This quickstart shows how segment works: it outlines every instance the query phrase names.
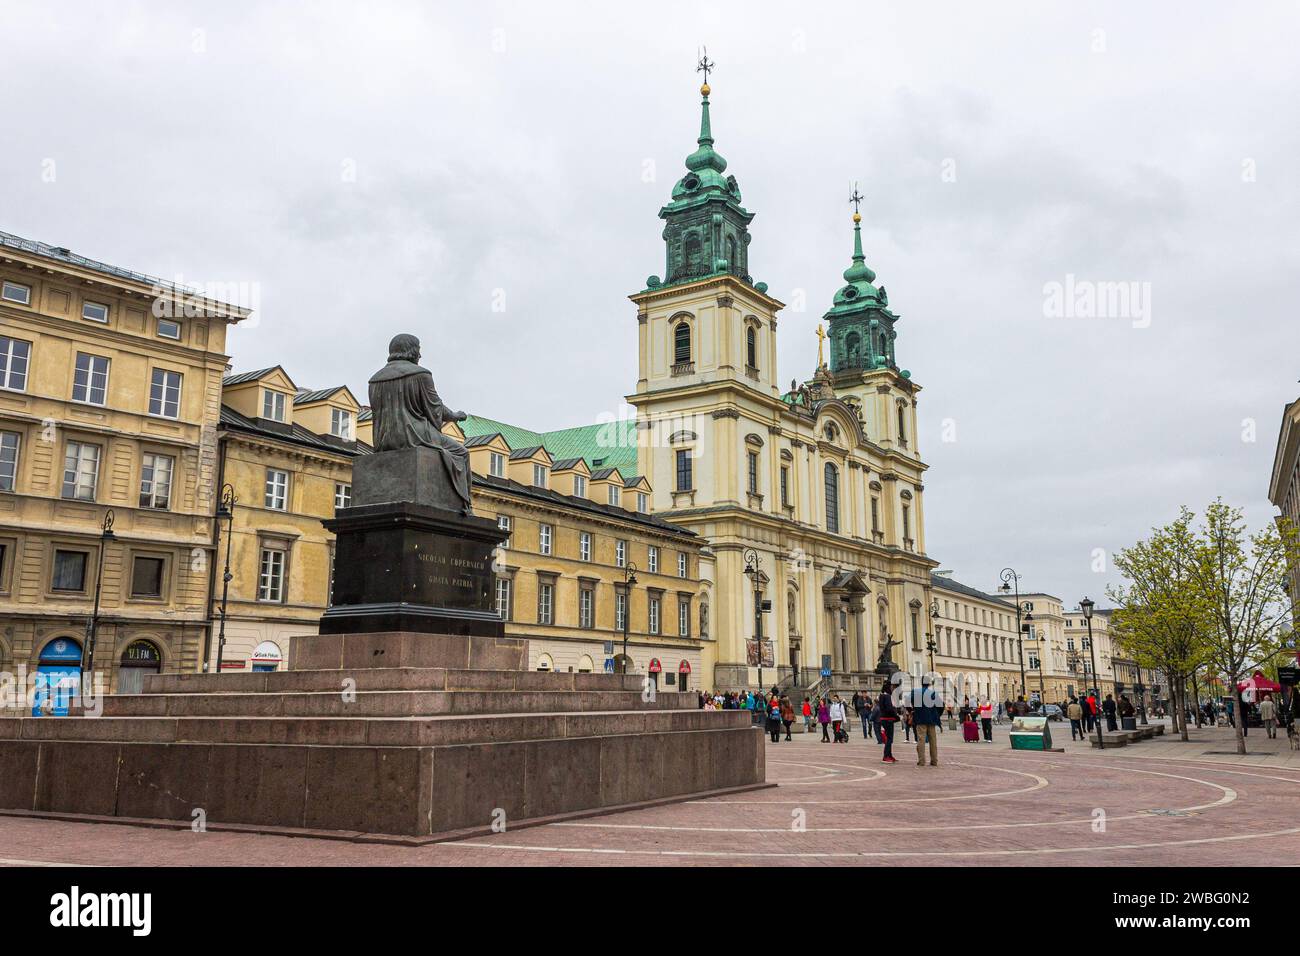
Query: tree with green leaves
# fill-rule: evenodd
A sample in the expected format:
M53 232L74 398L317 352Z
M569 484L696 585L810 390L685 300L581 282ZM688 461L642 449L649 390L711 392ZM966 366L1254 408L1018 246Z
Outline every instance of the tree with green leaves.
M1163 671L1169 681L1174 724L1184 741L1188 740L1186 684L1193 672L1207 660L1209 649L1207 636L1214 623L1196 572L1201 558L1193 523L1194 513L1184 506L1177 519L1167 525L1153 528L1149 537L1115 554L1114 564L1127 581L1124 587L1108 588L1108 596L1116 608L1111 617L1112 640L1141 667Z
M1287 567L1300 559L1300 539L1290 522L1282 520L1254 533L1248 532L1241 509L1229 507L1219 498L1206 509L1203 525L1197 533L1196 558L1192 573L1199 594L1198 603L1208 611L1212 625L1207 633L1207 660L1228 682L1235 699L1235 729L1238 754L1245 754L1244 716L1239 685L1257 667L1265 664L1283 649L1291 632L1295 609L1287 590Z

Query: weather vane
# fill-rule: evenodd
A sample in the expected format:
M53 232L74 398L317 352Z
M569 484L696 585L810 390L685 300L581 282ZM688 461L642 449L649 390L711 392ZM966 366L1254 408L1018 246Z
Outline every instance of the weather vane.
M854 206L855 214L857 216L860 212L859 205L864 198L858 191L858 185L855 180L853 184L853 190L849 201Z
M707 87L709 74L715 68L715 63L707 58L707 47L702 47L702 55L697 66L697 72L702 72L704 75L704 83Z

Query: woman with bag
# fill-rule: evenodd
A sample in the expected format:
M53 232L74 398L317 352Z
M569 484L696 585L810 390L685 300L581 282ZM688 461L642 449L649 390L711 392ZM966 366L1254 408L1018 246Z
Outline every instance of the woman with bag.
M898 714L892 696L892 686L886 682L877 700L877 706L879 710L879 724L884 744L884 754L881 762L892 763L897 762L892 754L895 726L898 719Z

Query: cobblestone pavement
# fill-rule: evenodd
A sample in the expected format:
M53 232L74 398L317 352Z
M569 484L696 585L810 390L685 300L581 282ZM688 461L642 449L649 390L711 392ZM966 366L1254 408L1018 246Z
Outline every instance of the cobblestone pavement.
M1231 730L1201 730L1190 743L1164 739L1100 753L1069 741L1065 726L1065 753L1024 753L1008 749L1005 726L998 728L994 743L962 744L959 733L943 733L939 767L917 767L915 748L899 741L894 765L881 764L879 747L857 735L846 745L822 744L812 735L768 746L768 777L778 788L526 829L454 843L412 848L305 838L148 828L0 817L0 864L299 865L820 865L889 862L896 865L1291 865L1300 855L1300 824L1296 812L1300 765L1284 738L1274 742L1252 730L1249 744L1267 752L1242 758L1215 752L1232 750Z

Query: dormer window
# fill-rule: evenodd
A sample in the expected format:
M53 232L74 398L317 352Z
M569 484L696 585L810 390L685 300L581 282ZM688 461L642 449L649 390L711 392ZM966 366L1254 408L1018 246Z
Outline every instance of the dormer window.
M352 440L353 433L352 420L352 414L349 410L336 408L331 410L331 435L344 440Z
M505 456L496 452L491 452L489 462L489 472L491 476L500 478L505 476Z
M587 497L587 480L585 476L579 475L574 475L574 495L578 497Z
M543 465L534 463L533 468L533 486L541 488L546 488L548 484L547 468Z
M286 394L268 389L264 389L263 396L262 418L283 423L286 419Z
M608 504L615 506L620 504L620 497L621 489L617 486L612 484L608 486Z
M649 496L645 493L639 492L637 495L637 509L638 513L645 514L649 513Z

